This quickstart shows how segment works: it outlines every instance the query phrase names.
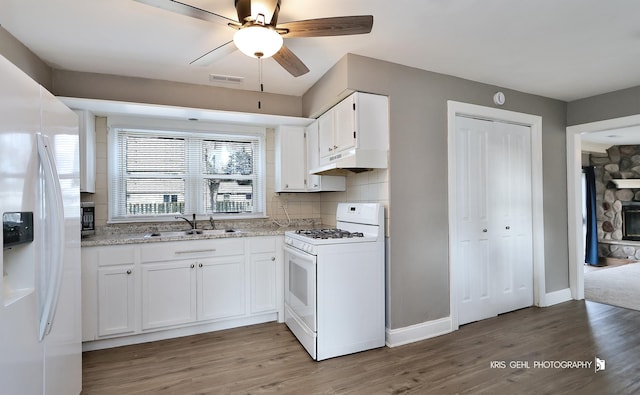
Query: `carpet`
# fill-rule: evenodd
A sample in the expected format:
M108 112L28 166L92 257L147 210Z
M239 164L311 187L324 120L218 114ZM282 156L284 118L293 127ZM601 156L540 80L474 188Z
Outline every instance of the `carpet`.
M584 283L585 299L596 302L608 304L640 311L640 263L633 263L610 268L592 271L584 274Z

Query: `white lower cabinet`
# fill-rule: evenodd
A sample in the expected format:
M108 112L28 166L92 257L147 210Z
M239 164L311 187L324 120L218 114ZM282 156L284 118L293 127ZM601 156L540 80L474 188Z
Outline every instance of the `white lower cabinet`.
M133 336L203 324L222 323L220 327L231 327L283 318L283 301L282 236L276 236L231 238L93 247L83 247L83 342L131 336L130 344L137 342Z
M243 315L245 311L244 284L244 256L234 256L230 257L202 260L198 262L197 275L197 316L199 320L203 320L227 318Z
M117 336L134 333L136 329L136 297L135 252L130 246L111 246L109 247L83 248L81 252L82 266L82 341L91 341L104 337Z
M141 286L142 296L142 329L144 330L188 323L196 321L196 274L194 261L178 261L176 262L152 264L148 263L142 265L142 282Z
M103 336L116 335L128 333L133 333L135 329L135 278L133 265L99 268L97 272L98 292L97 303L98 301L98 336Z
M256 313L276 309L276 259L274 253L266 253L264 254L256 254L252 255L250 263L251 269L251 281L252 285L251 304L251 312Z
M81 248L81 276L82 280L81 284L82 290L82 340L83 342L96 340L97 334L98 309L97 305L98 291L97 270L98 272L98 247Z
M278 309L279 289L282 289L282 277L281 266L282 259L280 251L282 249L281 240L274 237L257 237L249 240L251 253L249 258L251 291L250 309L251 313L259 313Z

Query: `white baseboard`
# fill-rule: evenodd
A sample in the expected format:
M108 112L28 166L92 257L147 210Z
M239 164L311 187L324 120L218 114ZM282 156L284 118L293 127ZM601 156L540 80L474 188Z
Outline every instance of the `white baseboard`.
M544 294L544 299L539 307L548 307L557 304L565 302L573 299L572 297L571 290L568 288Z
M386 345L389 347L394 347L427 339L449 333L453 331L451 318L449 317L439 319L435 320L413 325L406 327L394 329L386 329Z
M450 317L446 317L440 319L421 323L401 328L393 329L386 328L386 345L389 347L395 347L423 340L453 332L452 321ZM540 304L540 307L547 307L568 301L573 300L570 288L559 290L545 294L543 299Z
M136 334L84 342L82 344L82 352L90 351L129 345L161 340L198 334L263 323L272 322L278 320L277 313L268 313L264 314L210 323L192 325L178 328L152 331L147 333Z

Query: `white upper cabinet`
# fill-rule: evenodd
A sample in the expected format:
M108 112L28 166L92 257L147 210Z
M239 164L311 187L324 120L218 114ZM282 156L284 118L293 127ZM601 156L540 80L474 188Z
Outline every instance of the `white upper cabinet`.
M320 120L314 122L305 128L306 140L307 166L307 189L312 192L325 191L346 191L346 176L324 176L313 174L309 174L309 170L319 167L320 152L319 145L319 126Z
M276 131L275 145L276 143L275 192L309 192L332 191L345 191L346 184L344 176L327 176L309 175L309 168L317 166L319 158L318 139L318 121L304 128L299 126L280 126Z
M275 192L306 192L306 161L305 138L304 127L296 126L280 126L275 133L275 150L276 154L275 173Z
M80 192L95 193L96 159L96 143L95 120L94 114L86 110L72 110L77 114L79 121L79 135L80 157Z
M334 149L334 112L330 110L318 118L318 139L319 157L322 156L322 157L327 156L333 153Z
M333 154L338 153L352 148L357 145L356 134L356 99L357 95L354 94L346 98L333 108L334 119L333 142Z
M318 118L318 141L319 159L317 165L308 170L326 174L331 170L340 169L356 169L386 168L389 142L389 114L388 97L374 94L355 92L340 102Z

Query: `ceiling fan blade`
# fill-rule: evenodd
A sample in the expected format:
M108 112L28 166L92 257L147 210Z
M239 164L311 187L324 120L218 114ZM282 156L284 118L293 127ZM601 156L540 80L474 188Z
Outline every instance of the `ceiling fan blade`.
M312 37L335 36L345 35L366 34L371 32L373 24L373 15L332 17L290 22L277 25L277 29L286 29L290 31L282 36L286 38L303 37Z
M272 17L271 18L270 25L274 27L277 25L277 22L280 9L280 1L281 0L273 1L273 3L275 3L273 8L274 8Z
M234 0L239 22L242 23L255 20L258 14L264 15L265 19L264 23L274 26L276 25L278 15L280 7L280 0Z
M245 18L250 17L252 16L251 9L251 0L235 0L235 7L237 12L238 20L241 24L245 22Z
M221 19L237 24L237 21L226 17L188 4L173 0L134 0L142 3L170 11L183 15L207 21L215 22L219 23L223 22Z
M208 52L196 59L189 63L192 65L197 66L207 66L214 63L218 61L237 50L237 48L233 42L234 41L230 41Z
M305 64L290 50L284 45L282 47L273 57L278 63L294 77L298 77L305 74L309 72L309 70Z

